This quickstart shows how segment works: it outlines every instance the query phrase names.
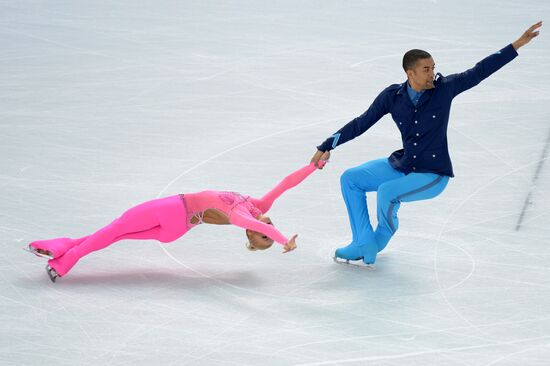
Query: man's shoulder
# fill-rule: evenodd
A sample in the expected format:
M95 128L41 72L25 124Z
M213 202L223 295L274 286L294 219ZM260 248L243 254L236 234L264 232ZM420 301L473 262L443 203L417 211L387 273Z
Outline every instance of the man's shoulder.
M393 84L387 87L382 91L384 92L388 92L393 93L391 92L396 92L399 90L404 88L405 84L406 83L401 83L399 84Z
M441 73L437 73L434 79L435 83L444 83L449 81L449 76L443 75ZM453 74L449 75L452 77Z
M405 83L400 83L402 84L394 84L390 85L383 90L380 94L380 96L385 96L385 97L389 96L392 97L397 94L402 93L404 89L406 91Z

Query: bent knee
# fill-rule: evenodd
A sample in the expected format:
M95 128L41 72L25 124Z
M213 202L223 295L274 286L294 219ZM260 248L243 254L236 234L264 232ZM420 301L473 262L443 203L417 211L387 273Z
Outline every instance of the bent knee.
M368 184L367 183L364 178L354 167L345 171L340 177L340 183L342 188L348 188L360 190L364 191L366 190L364 186Z
M340 177L340 181L341 185L349 185L354 180L353 174L354 176L352 169L347 169L349 170L344 171Z

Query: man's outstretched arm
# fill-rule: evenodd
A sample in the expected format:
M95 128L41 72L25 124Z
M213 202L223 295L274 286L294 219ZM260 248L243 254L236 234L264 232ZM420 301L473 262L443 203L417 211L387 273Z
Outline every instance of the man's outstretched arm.
M372 126L389 111L388 101L390 93L387 92L393 86L390 86L377 96L367 111L360 116L352 120L334 134L324 141L321 145L317 146L317 150L311 159L311 161L318 169L322 169L322 165L318 165L320 160L327 160L330 156L330 151L342 144L362 134Z
M443 82L448 84L452 89L453 97L477 85L518 56L517 49L530 42L534 37L538 36L539 32L537 29L541 27L542 22L538 22L525 31L516 41L508 45L499 51L485 58L479 62L472 68L460 73L449 75L444 78Z

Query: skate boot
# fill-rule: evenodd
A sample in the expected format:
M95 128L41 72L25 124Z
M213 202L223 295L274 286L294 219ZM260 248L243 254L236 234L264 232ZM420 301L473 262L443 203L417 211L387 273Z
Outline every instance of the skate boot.
M359 245L352 242L352 243L347 246L342 248L338 248L335 252L333 258L334 262L341 264L348 264L367 268L373 270L375 269L374 264L375 258L371 258L368 254L368 246L364 244L363 245ZM362 260L363 264L350 263L350 261L359 261Z
M340 248L336 249L334 257L343 259L347 261L354 260L359 260L363 259L363 252L362 247L357 244L353 242L351 243L345 247Z
M57 279L61 277L56 271L54 268L50 267L50 265L47 265L46 267L46 271L50 279L53 283L55 283Z

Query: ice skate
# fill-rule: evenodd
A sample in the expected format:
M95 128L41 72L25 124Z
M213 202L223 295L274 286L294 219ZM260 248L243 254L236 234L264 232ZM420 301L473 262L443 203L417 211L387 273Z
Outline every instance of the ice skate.
M48 265L46 267L46 271L51 281L54 283L56 282L57 278L61 277L56 271L56 270Z
M366 246L361 246L356 244L352 242L345 247L336 249L332 257L332 258L335 263L342 264L352 265L367 268L374 271L374 264L364 262L364 256L363 252Z
M353 242L351 243L345 247L336 249L334 256L347 261L352 260L356 261L359 260L363 259L363 252L362 247Z
M73 239L66 237L52 239L35 241L28 245L28 248L23 248L38 256L46 258L51 259L57 258L61 256L75 245L79 245L86 237L78 239Z
M375 270L375 266L372 264L368 264L364 262L362 257L357 259L353 259L351 260L342 258L336 255L336 251L332 257L333 261L336 263L344 265L348 265L352 266L359 267L371 270Z
M39 257L46 258L50 260L54 258L51 252L50 251L38 248L35 248L29 244L27 247L23 247L22 249L31 253Z
M336 263L346 265L368 269L372 271L376 270L375 269L374 264L368 264L364 262L363 263L363 258L353 259L345 259L338 257L335 252L332 257L332 260Z

